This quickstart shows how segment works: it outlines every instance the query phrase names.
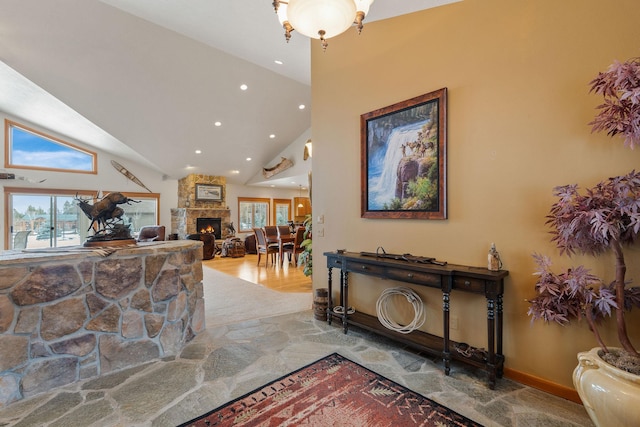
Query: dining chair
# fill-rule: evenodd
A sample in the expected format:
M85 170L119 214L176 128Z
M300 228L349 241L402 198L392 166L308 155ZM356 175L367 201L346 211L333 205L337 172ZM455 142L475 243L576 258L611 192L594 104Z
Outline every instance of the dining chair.
M265 236L267 239L267 241L277 241L278 235L278 230L277 226L264 226L264 230Z
M290 229L288 225L278 225L277 228L278 236L287 235L288 235L292 234Z
M288 243L283 244L283 256L286 252L287 256L290 263L293 257L293 260L294 265L297 266L297 262L298 256L304 249L301 244L304 238L305 227L300 227L296 230L294 242Z
M259 266L262 254L265 254L267 257L265 260L265 267L268 265L268 256L271 255L273 265L275 263L275 259L274 255L279 254L279 247L278 243L268 243L266 236L262 228L253 228L256 238L256 247L258 255L258 264Z

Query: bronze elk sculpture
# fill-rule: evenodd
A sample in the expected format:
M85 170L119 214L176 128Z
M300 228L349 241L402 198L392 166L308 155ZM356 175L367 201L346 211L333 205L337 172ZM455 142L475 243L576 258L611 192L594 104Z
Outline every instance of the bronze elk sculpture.
M117 205L124 204L139 203L140 201L131 199L118 192L108 194L94 204L89 203L90 199L85 199L79 198L77 194L75 200L77 201L80 208L91 221L88 231L98 225L93 237L130 238L128 227L124 226L122 218L124 210ZM97 195L94 200L98 199Z

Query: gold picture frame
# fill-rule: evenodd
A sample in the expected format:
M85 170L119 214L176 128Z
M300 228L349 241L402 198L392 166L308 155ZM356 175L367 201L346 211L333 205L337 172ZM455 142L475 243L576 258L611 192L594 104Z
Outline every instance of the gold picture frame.
M446 192L446 159L447 87L361 115L361 218L447 219Z

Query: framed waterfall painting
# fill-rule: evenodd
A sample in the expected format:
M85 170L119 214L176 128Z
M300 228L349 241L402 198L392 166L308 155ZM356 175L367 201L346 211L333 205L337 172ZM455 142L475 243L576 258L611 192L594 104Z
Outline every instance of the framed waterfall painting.
M420 219L447 219L446 194L446 147L447 89L443 88L438 90L361 115L360 123L361 133L361 217L366 218Z

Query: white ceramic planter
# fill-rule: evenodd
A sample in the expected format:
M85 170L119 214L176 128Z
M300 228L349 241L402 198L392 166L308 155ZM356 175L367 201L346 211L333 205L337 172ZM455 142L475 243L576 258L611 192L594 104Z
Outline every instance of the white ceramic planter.
M579 363L573 373L573 383L590 417L597 427L625 427L640 426L640 376L628 373L604 362L598 355L599 347L586 352L582 352L578 354Z

